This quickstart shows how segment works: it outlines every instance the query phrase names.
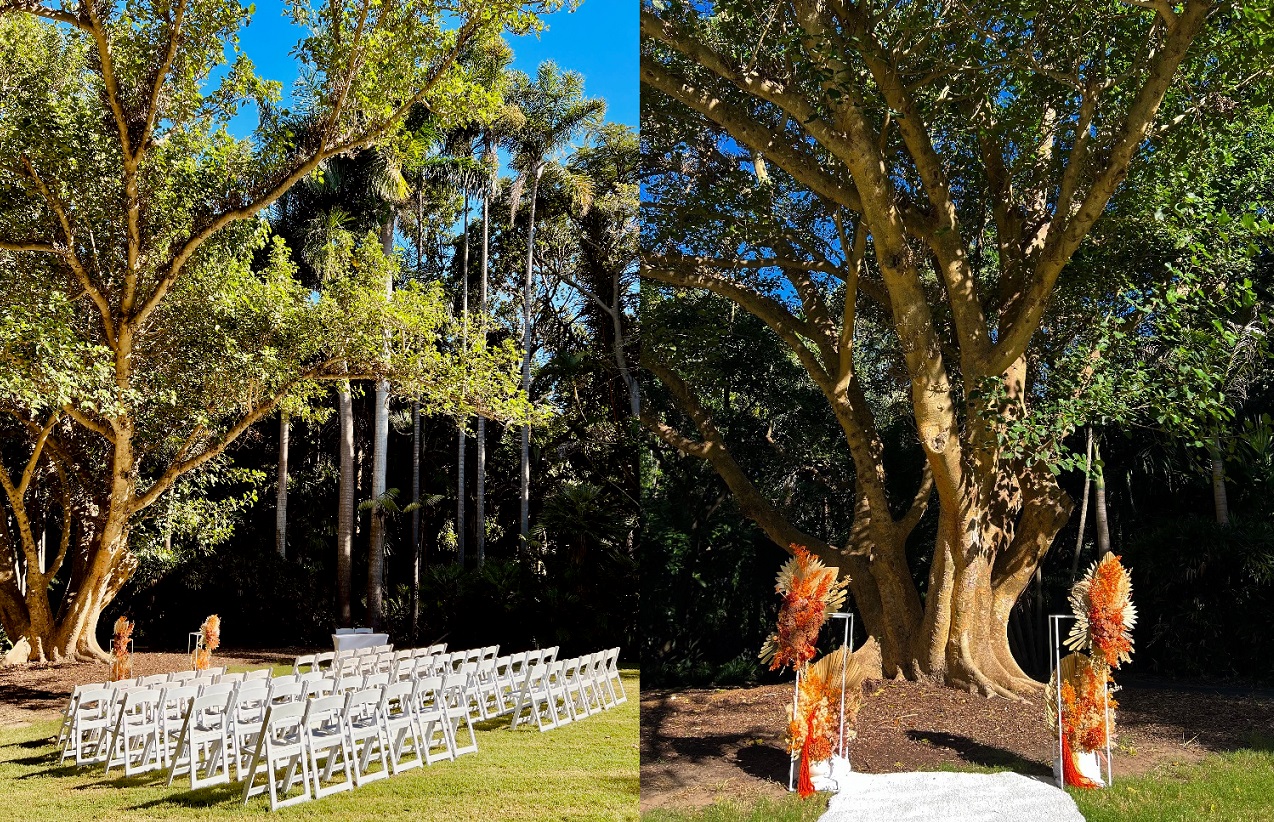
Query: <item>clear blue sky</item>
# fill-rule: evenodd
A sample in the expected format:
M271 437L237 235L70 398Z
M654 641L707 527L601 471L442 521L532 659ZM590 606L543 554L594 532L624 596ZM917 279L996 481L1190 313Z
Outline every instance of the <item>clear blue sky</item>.
M607 120L638 127L638 2L634 0L585 0L575 12L559 12L545 17L547 28L538 36L510 38L515 67L533 76L541 61L552 59L563 69L575 70L584 75L586 95L607 99ZM283 4L278 0L260 0L250 25L240 35L241 47L253 61L260 76L283 83L286 97L296 76L296 66L290 53L302 32L283 16ZM255 126L256 114L254 110L243 114L231 125L236 136L247 136Z

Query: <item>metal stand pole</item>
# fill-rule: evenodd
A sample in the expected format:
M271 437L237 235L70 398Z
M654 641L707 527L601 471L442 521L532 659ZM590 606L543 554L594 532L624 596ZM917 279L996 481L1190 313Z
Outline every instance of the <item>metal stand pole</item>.
M844 708L848 658L842 660L841 683L840 725L838 743L838 754L844 758L846 749ZM852 612L839 612L828 615L830 619L840 619L844 621L843 644L852 653L851 642L853 634L854 616ZM793 718L795 717L798 709L799 692L801 679L801 674L798 669L794 686L792 709ZM789 791L795 791L796 759L791 759L789 765Z

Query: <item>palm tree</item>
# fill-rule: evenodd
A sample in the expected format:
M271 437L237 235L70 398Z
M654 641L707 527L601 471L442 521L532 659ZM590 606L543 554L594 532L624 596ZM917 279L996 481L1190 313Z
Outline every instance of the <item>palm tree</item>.
M576 139L588 133L599 124L605 111L605 101L583 97L583 76L576 72L560 72L552 61L546 61L539 66L535 81L520 73L514 74L514 96L523 118L522 127L505 142L513 154L513 166L519 173L512 192L511 221L516 215L521 191L530 183L526 266L523 281L523 389L529 399L531 383L533 274L535 255L535 212L540 180L549 162ZM524 542L529 535L530 427L524 423L521 432L520 534Z

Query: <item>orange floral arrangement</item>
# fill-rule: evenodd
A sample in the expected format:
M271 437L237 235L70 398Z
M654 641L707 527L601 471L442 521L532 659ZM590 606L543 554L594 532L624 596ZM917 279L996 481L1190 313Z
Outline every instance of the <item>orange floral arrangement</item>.
M814 643L829 614L840 609L845 603L848 580L839 579L839 568L826 566L803 546L791 545L794 555L781 568L776 579L776 591L784 597L780 608L777 632L767 639L760 653L761 662L768 663L770 670L777 670L787 665L797 669L812 660L816 652Z
M132 674L131 654L129 650L129 643L134 627L130 621L121 616L115 621L112 645L113 660L110 669L110 681L118 681L131 678Z
M1136 625L1136 610L1131 601L1131 578L1117 555L1109 554L1093 565L1073 589L1069 600L1076 620L1066 644L1072 650L1088 650L1102 658L1108 667L1117 668L1124 662L1130 661L1132 649L1131 629Z
M844 648L812 665L817 637L828 616L845 605L847 581L839 578L839 568L826 566L803 546L792 544L793 555L781 568L777 576L775 590L784 597L778 619L778 630L767 639L759 656L774 671L790 665L798 674L798 691L794 706L789 706L787 743L790 755L800 758L798 792L803 799L815 793L810 774L810 763L829 760L840 728L841 673L846 672L846 682L853 681L855 688L846 688L845 703L846 716L851 723L860 701L862 678L855 657Z
M208 617L201 626L199 641L193 653L193 664L195 670L206 670L210 665L212 654L220 644L220 621L219 616L214 614Z
M1046 702L1050 724L1056 729L1060 720L1056 715L1060 687L1062 758L1063 775L1066 784L1083 788L1097 788L1099 784L1079 772L1077 756L1104 749L1115 738L1115 709L1119 706L1111 694L1116 690L1111 670L1130 660L1133 648L1131 631L1136 621L1136 610L1131 601L1131 578L1117 555L1108 554L1092 566L1071 591L1070 602L1076 621L1065 643L1073 652L1063 659L1048 686Z

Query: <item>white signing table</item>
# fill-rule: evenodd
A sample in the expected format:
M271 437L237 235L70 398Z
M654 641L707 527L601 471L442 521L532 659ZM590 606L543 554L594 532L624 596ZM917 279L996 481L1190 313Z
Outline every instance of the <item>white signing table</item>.
M389 644L389 635L385 633L343 633L341 634L332 634L334 650L339 651L349 649L355 649Z

